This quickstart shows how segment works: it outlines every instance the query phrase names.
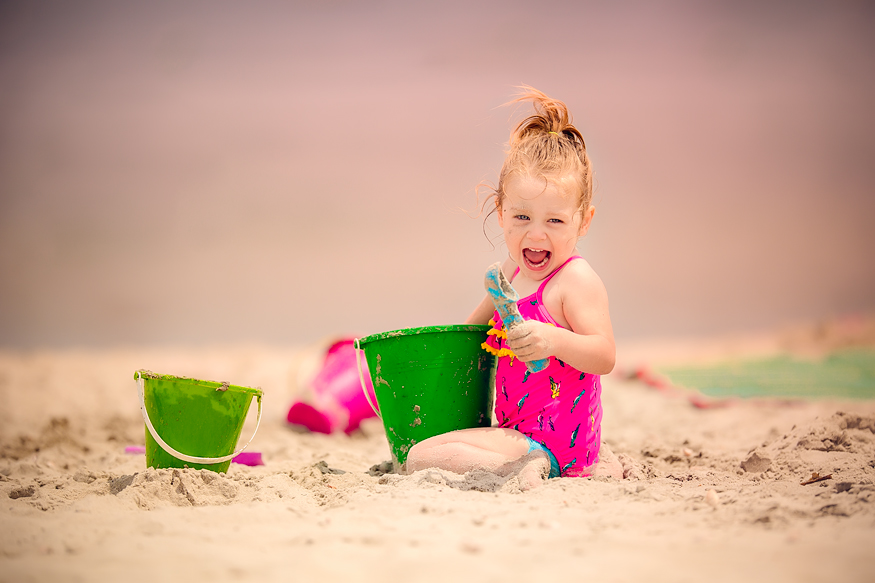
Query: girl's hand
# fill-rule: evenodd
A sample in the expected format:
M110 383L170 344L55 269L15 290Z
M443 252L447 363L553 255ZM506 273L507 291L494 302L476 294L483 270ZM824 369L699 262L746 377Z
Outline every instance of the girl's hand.
M507 330L507 345L519 359L525 362L549 358L554 355L553 335L557 330L555 326L534 320L526 320L521 323Z

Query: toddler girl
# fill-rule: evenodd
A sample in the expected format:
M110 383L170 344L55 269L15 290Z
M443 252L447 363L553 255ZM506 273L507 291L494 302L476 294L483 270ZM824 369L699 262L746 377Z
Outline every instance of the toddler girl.
M494 192L495 208L510 256L501 267L522 299L517 303L526 322L506 331L488 294L465 323L493 325L483 348L497 356L495 411L498 427L466 429L432 437L413 446L407 458L406 472L435 467L459 473L479 468L505 475L518 471L523 487L536 486L544 476L585 476L604 473L622 477L615 459L611 468L599 467L602 419L600 375L610 373L615 363L615 347L605 287L588 263L575 253L577 240L588 232L596 209L592 204L592 169L581 133L573 126L566 105L528 86L516 101L533 101L535 114L521 122L511 134L509 149ZM531 374L525 362L549 358L548 368Z

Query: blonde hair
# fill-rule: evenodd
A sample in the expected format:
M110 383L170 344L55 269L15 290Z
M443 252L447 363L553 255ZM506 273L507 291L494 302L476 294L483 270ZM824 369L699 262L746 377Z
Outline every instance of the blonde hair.
M531 176L542 178L547 182L555 182L568 177L574 180L579 198L579 212L587 211L592 201L592 170L584 140L579 130L574 126L566 105L527 85L519 86L521 93L509 103L532 101L536 113L518 124L511 134L505 160L499 176L498 186L494 190L495 209L500 209L506 195L505 186L513 176Z

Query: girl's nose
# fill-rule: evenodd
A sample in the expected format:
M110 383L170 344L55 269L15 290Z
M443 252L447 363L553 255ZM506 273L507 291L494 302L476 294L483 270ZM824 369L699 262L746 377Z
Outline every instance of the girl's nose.
M527 237L532 241L541 241L546 238L546 234L544 230L539 227L534 226L529 229L527 233Z

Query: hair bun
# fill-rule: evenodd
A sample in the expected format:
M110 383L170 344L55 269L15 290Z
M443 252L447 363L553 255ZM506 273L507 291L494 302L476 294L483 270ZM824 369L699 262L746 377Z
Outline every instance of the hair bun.
M561 101L551 98L542 92L528 85L520 85L520 93L508 103L532 102L535 112L517 125L510 135L509 148L500 176L496 193L498 203L503 199L505 182L512 175L525 173L540 176L547 180L570 176L574 178L578 186L581 210L590 206L592 195L592 171L583 136L573 124L567 106Z
M542 92L528 85L522 85L517 88L521 91L510 103L516 103L528 101L532 102L536 113L520 122L511 134L510 142L511 146L523 140L533 134L546 134L568 139L574 145L585 151L585 142L582 135L577 128L573 125L572 118L564 102L551 98Z

